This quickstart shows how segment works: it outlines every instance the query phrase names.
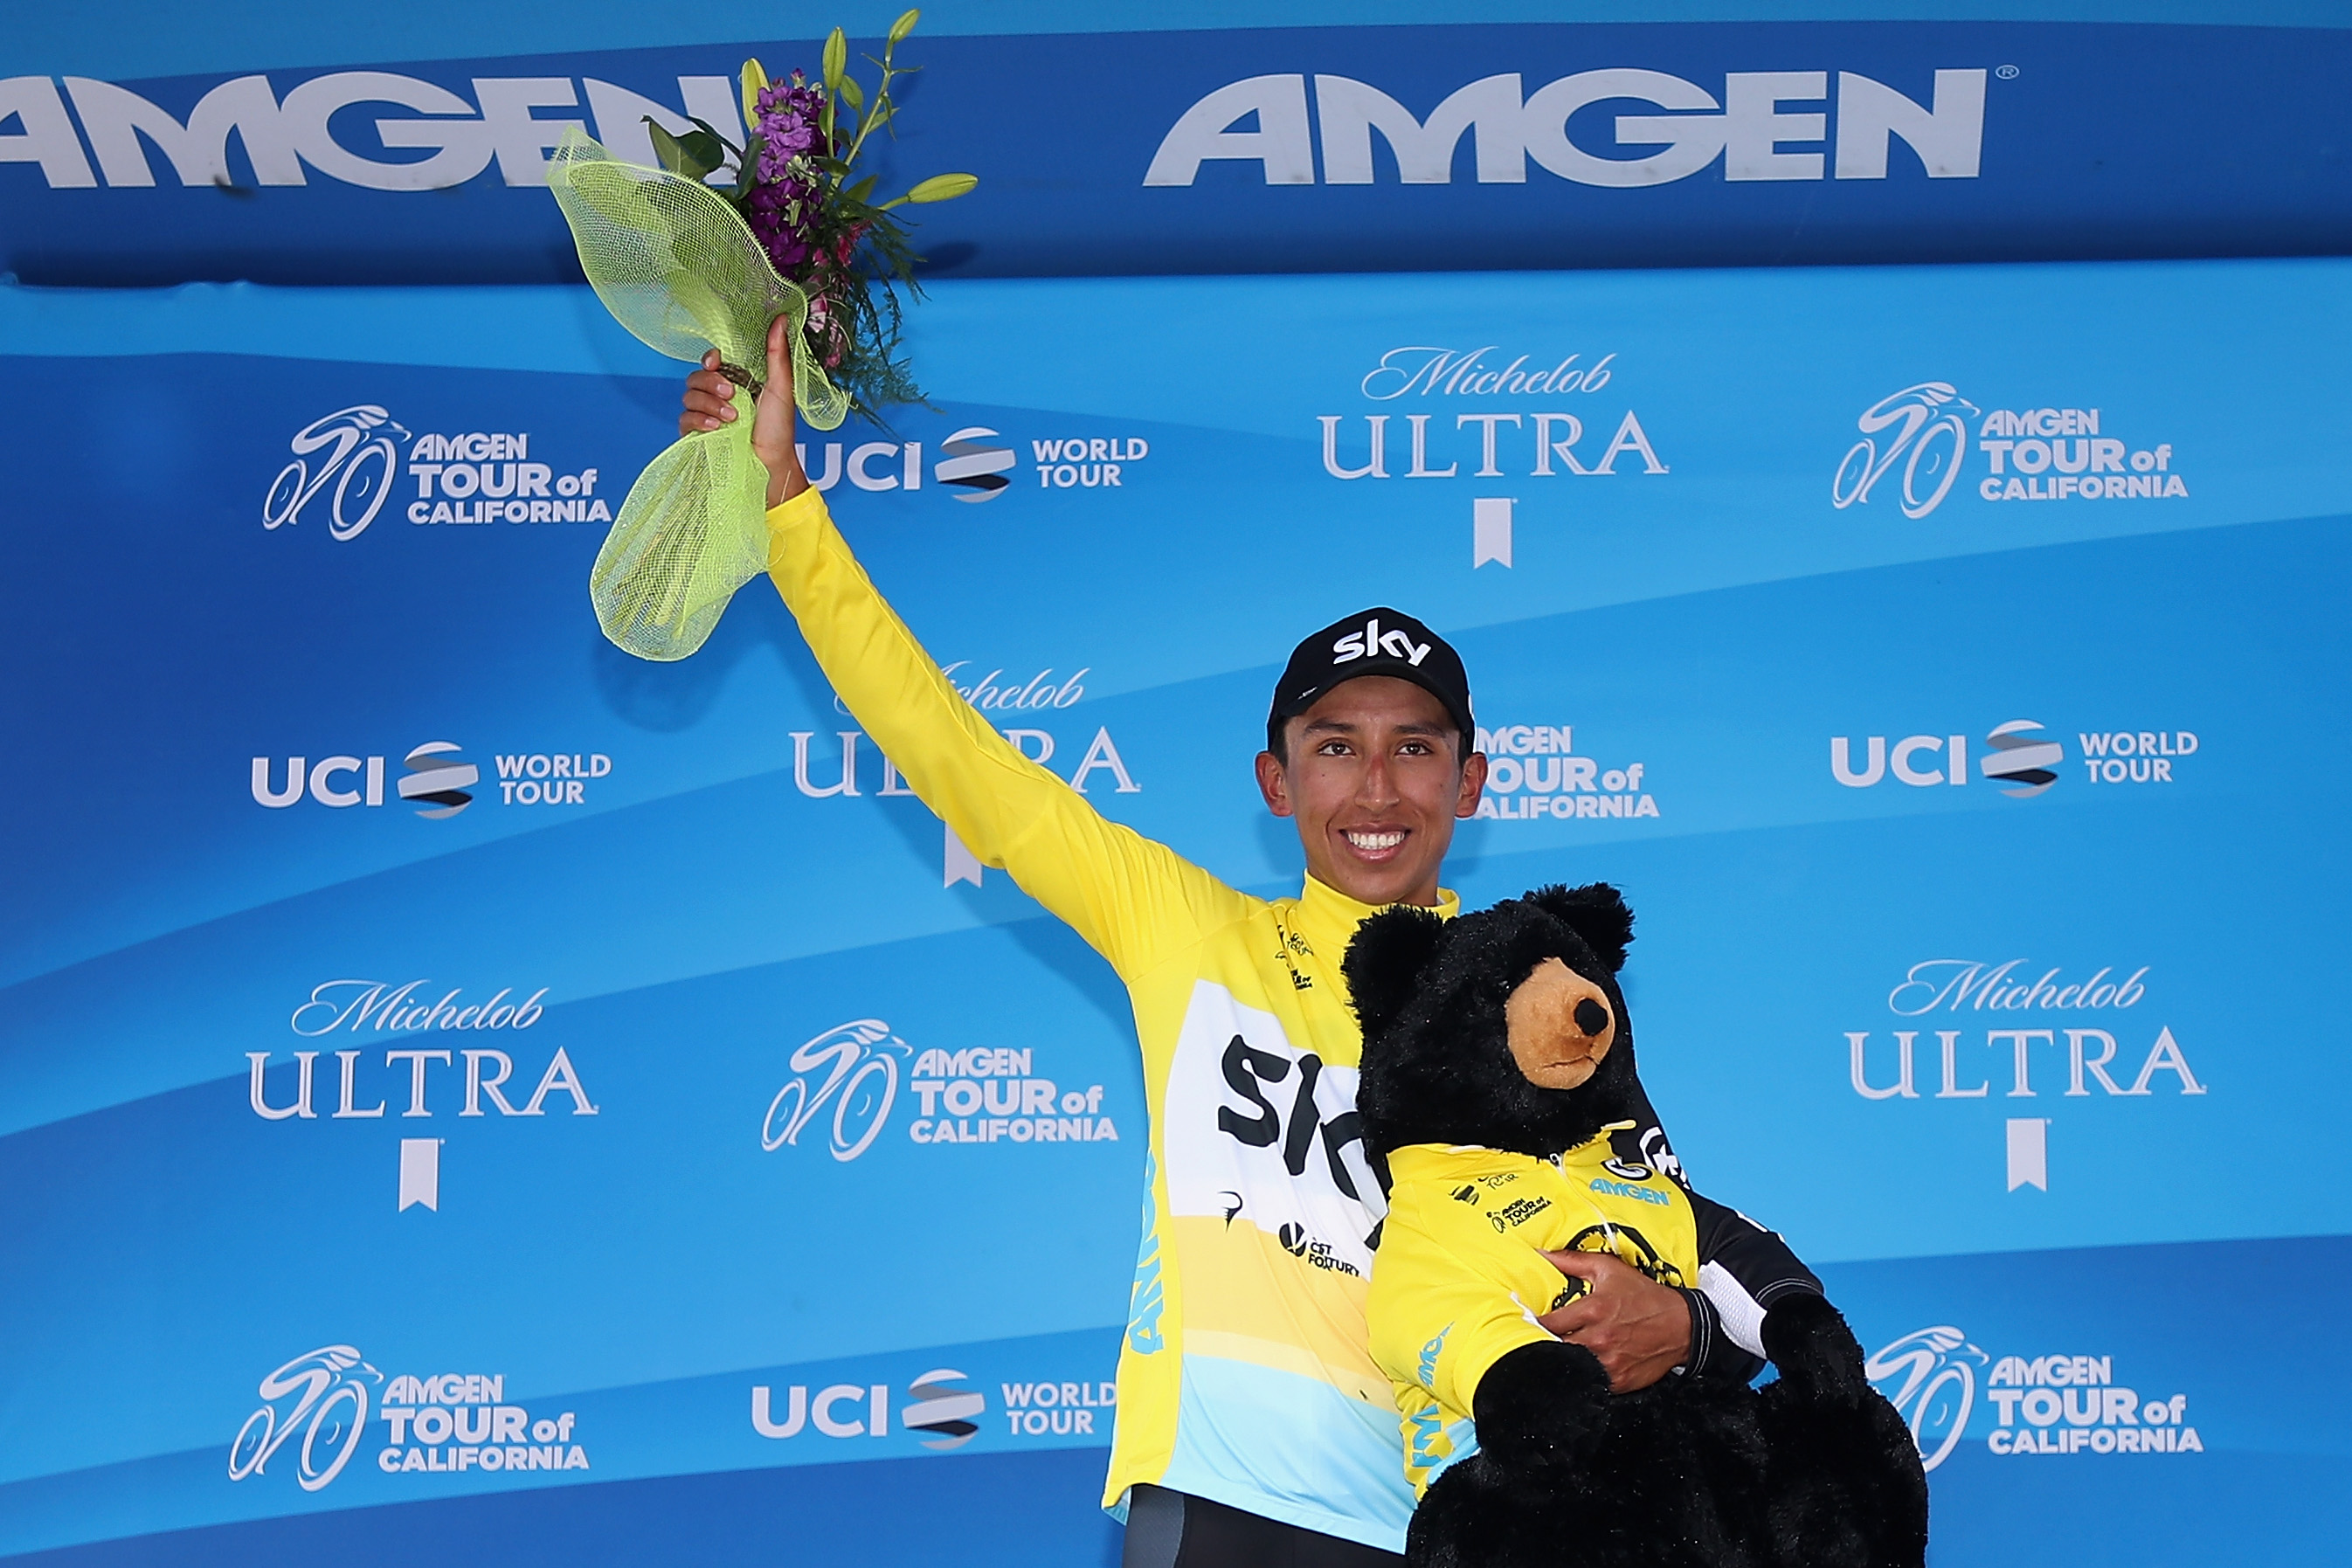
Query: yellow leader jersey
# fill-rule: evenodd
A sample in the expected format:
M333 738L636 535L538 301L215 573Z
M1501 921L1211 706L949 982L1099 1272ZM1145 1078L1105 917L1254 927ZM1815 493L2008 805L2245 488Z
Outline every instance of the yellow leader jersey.
M1553 1161L1480 1147L1410 1146L1391 1153L1390 1205L1368 1304L1373 1358L1391 1380L1404 1441L1404 1469L1417 1497L1446 1468L1476 1451L1473 1401L1480 1382L1496 1360L1523 1345L1554 1339L1536 1320L1583 1289L1539 1255L1544 1249L1612 1252L1663 1284L1694 1286L1701 1270L1693 1208L1679 1185L1654 1169L1612 1158L1612 1128Z
M1130 993L1150 1114L1146 1222L1118 1375L1118 1412L1105 1505L1121 1515L1129 1487L1150 1482L1384 1550L1401 1551L1414 1498L1400 1470L1392 1391L1368 1350L1366 1298L1384 1198L1365 1157L1355 1107L1360 1040L1339 967L1358 924L1375 911L1309 879L1299 898L1268 901L1241 894L1164 846L1101 816L1063 779L1031 761L962 699L869 581L813 487L771 511L771 574L835 691L913 789L983 864L1003 869L1109 962Z

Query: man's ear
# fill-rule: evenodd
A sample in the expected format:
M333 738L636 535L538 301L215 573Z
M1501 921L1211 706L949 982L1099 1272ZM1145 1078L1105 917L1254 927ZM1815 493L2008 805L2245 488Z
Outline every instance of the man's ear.
M1343 959L1343 972L1354 1010L1368 1040L1384 1031L1418 988L1423 973L1442 945L1445 923L1433 913L1416 906L1398 905L1368 918L1360 925Z
M1555 884L1537 889L1526 895L1527 901L1570 926L1612 974L1621 971L1633 935L1633 915L1616 888L1604 883L1571 888Z
M1475 816L1488 772L1488 758L1484 753L1473 752L1465 759L1458 786L1454 814L1457 819L1469 819Z
M1256 780L1270 814L1282 818L1295 817L1296 809L1288 795L1286 768L1272 751L1260 751L1255 759Z

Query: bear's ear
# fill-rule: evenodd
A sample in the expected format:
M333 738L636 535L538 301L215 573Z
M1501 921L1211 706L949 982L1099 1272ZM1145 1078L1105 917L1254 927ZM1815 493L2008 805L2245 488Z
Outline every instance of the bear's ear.
M1633 915L1616 888L1609 883L1594 883L1574 888L1554 885L1539 888L1526 895L1528 901L1572 928L1612 975L1622 969L1633 935Z
M1399 905L1363 920L1343 959L1343 975L1364 1036L1369 1040L1383 1032L1419 988L1423 971L1443 943L1444 922L1435 914L1415 906Z

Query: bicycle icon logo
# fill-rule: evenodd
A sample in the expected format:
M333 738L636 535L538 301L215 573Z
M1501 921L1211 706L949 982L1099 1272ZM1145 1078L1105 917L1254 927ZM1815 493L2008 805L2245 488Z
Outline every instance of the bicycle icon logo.
M776 1094L762 1123L761 1145L766 1152L798 1143L800 1134L829 1103L832 1106L830 1149L835 1161L855 1160L868 1148L887 1123L898 1087L898 1059L912 1052L880 1019L866 1019L843 1023L800 1045L788 1061L794 1075ZM813 1088L814 1074L825 1074Z
M234 1482L262 1472L270 1458L299 1431L297 1481L303 1490L315 1492L329 1485L344 1468L364 1432L369 1408L369 1385L383 1382L382 1374L366 1363L354 1346L338 1344L321 1347L287 1363L260 1381L257 1393L266 1403L248 1416L234 1440L228 1460L228 1476ZM290 1409L281 1404L291 1396Z
M1865 1363L1865 1376L1885 1394L1908 1425L1927 1471L1940 1466L1964 1435L1973 1404L1975 1366L1990 1359L1956 1327L1941 1325L1916 1331L1874 1352ZM1899 1386L1886 1386L1899 1378Z
M1949 492L1958 476L1967 449L1968 431L1961 416L1979 412L1948 383L1931 382L1906 388L1870 406L1856 422L1863 437L1846 454L1833 476L1832 499L1838 510L1866 501L1881 478L1902 458L1901 508L1907 518L1919 519L1935 510ZM1873 437L1892 430L1883 452ZM1922 484L1933 486L1923 497Z
M332 413L298 431L289 443L294 457L272 482L263 502L262 517L266 530L299 521L302 509L331 479L336 481L330 500L329 532L338 542L353 538L370 525L384 505L397 473L398 455L394 442L410 434L379 405L356 405ZM307 458L324 453L314 474Z

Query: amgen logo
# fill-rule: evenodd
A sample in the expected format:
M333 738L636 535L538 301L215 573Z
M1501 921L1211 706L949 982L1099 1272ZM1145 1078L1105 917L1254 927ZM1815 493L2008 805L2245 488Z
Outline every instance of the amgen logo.
M1726 182L1839 180L1885 180L1893 140L1905 141L1931 180L1979 177L1988 78L1983 68L1937 69L1928 107L1871 78L1837 72L1832 132L1830 72L1812 70L1727 73L1720 99L1694 82L1661 71L1621 68L1576 72L1526 94L1518 72L1490 75L1454 90L1422 119L1384 91L1350 78L1318 74L1313 78L1323 184L1375 183L1372 131L1381 134L1402 184L1448 184L1464 132L1474 136L1475 178L1480 184L1525 184L1528 159L1561 180L1590 186L1633 189L1686 179L1721 160ZM1142 181L1146 187L1192 187L1206 161L1256 162L1269 186L1318 183L1306 76L1269 73L1229 83L1191 105L1162 140ZM1614 101L1672 112L1616 115L1608 152L1571 139L1568 125L1583 110ZM1834 162L1820 151L1781 152L1781 143L1830 142ZM1254 118L1255 130L1231 129Z

